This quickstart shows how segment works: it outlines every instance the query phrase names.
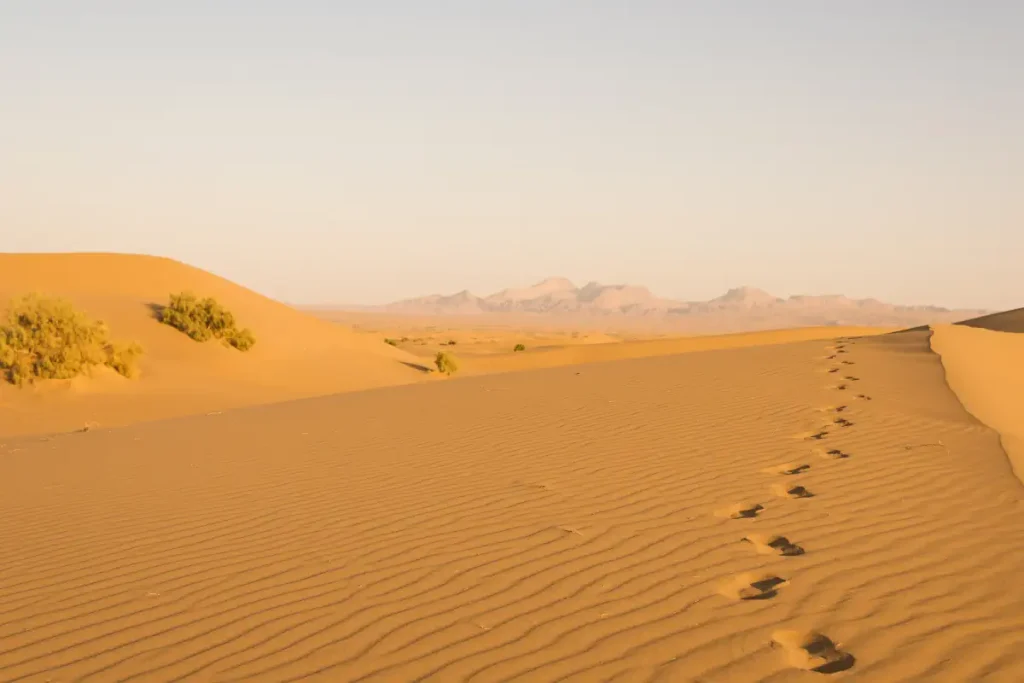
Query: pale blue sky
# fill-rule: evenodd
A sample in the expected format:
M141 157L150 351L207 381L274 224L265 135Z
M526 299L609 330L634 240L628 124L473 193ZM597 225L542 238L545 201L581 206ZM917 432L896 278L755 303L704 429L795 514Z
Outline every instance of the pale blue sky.
M0 8L0 250L135 251L173 256L288 301L371 303L467 287L481 294L559 274L578 280L642 283L664 296L702 300L744 283L779 294L839 292L900 302L998 308L1024 305L1024 3L1011 1L851 1L520 0L226 1L3 0Z

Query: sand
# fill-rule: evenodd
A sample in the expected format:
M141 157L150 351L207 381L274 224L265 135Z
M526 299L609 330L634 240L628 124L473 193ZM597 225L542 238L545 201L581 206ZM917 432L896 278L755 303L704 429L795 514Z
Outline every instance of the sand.
M423 381L419 359L378 339L300 312L206 272L166 258L113 254L0 254L0 309L12 298L34 291L66 298L93 318L107 322L112 340L139 341L145 350L139 379L129 381L111 372L97 372L95 377L45 385L30 391L19 391L0 383L0 436L70 431L87 427L107 427L319 395ZM253 329L258 344L244 354L217 342L201 344L154 319L154 307L167 303L169 294L185 290L216 298L233 312L241 325Z
M877 331L866 328L823 328L705 338L664 337L657 339L590 327L578 330L558 327L553 321L506 320L498 326L457 328L451 321L371 317L387 326L357 329L287 307L217 276L169 259L125 254L0 254L0 309L10 298L34 291L66 298L87 314L107 323L113 340L140 342L144 349L140 378L130 381L102 368L89 378L45 383L26 392L0 383L0 437L97 429L318 396L440 379L428 372L439 349L456 355L463 376L635 357L662 355L727 346L745 346ZM258 344L244 354L216 342L200 344L156 320L155 308L167 301L169 294L187 290L215 298L233 312L241 325L253 329ZM526 353L512 352L516 342L527 346ZM384 342L390 338L408 338L394 346Z
M487 374L676 354L714 349L756 346L856 335L872 335L895 331L899 328L851 326L798 327L723 334L702 335L658 332L659 326L640 327L642 321L614 317L590 318L508 314L473 316L421 316L337 311L310 309L309 314L348 325L371 336L391 340L397 347L419 358L419 362L430 365L437 351L453 354L459 361L461 376ZM514 350L520 343L524 348L519 353Z
M1024 662L1024 488L1012 475L997 432L968 414L944 380L953 354L931 352L928 330L838 342L804 340L424 382L71 434L0 439L0 681L190 681L805 681L824 671L839 681L1020 681Z
M935 326L931 343L933 348L941 357L949 384L968 411L982 422L1001 433L1003 447L1018 478L1024 483L1024 334L992 330L974 326Z

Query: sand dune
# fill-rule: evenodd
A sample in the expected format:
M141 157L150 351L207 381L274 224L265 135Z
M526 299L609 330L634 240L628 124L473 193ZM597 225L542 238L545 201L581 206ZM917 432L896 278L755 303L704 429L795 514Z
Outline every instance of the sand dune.
M920 331L837 343L818 341L708 351L418 384L49 438L7 439L0 451L0 679L122 681L702 681L749 683L811 680L813 669L860 681L1019 681L1024 667L1024 560L1023 489L1011 475L996 433L969 417L944 382L943 366Z
M1024 333L1024 308L991 314L975 318L958 323L958 325L995 331L1014 333Z
M781 329L713 335L658 334L624 330L605 323L573 328L549 318L508 316L503 320L494 317L485 323L478 319L437 316L407 316L319 311L311 310L313 314L344 323L394 341L398 346L428 363L438 351L454 354L460 361L460 375L484 374L666 355L716 349L746 347L818 339L831 339L839 336L880 334L899 330L891 327L843 327L833 326ZM522 353L512 350L520 342L526 347Z
M90 424L110 426L280 400L419 381L424 375L407 364L419 362L412 356L371 337L299 312L211 274L168 259L144 256L107 254L0 254L0 307L12 297L35 291L66 298L91 316L106 321L115 339L140 341L144 348L140 379L131 381L110 374L47 387L42 391L23 391L0 386L0 435L71 430ZM213 296L235 313L242 325L252 328L258 344L245 355L217 343L198 344L177 331L155 321L153 307L166 303L169 293L190 289L203 296Z
M145 349L140 378L131 381L101 370L92 377L47 384L26 391L0 385L0 436L61 432L115 426L334 393L425 381L436 350L453 350L462 362L461 374L470 375L667 354L712 348L742 346L835 336L844 332L841 327L688 339L673 338L620 344L616 337L593 330L580 334L566 331L523 334L519 328L505 328L501 334L451 349L440 345L452 337L467 338L462 332L449 332L425 345L401 344L399 349L384 343L384 334L362 332L295 310L207 272L165 258L111 254L0 254L0 302L33 291L64 297L89 314L108 323L113 339L139 341ZM199 344L155 320L155 308L165 302L170 293L184 290L215 298L234 312L242 325L252 328L258 340L254 349L243 354L216 343ZM528 353L509 353L520 338L531 343Z
M935 326L931 346L941 357L948 382L968 411L984 423L1001 433L1003 446L1018 478L1024 483L1024 335L1014 332L1024 332L1024 311L1017 311L1015 315L1006 314L964 326ZM995 329L985 329L982 325L992 324Z
M672 355L701 351L785 344L801 341L831 339L846 335L872 335L893 331L890 328L846 327L819 327L777 330L719 335L713 335L627 341L614 343L574 344L509 353L497 354L471 359L464 363L462 373L466 375L494 373L613 361L627 359Z

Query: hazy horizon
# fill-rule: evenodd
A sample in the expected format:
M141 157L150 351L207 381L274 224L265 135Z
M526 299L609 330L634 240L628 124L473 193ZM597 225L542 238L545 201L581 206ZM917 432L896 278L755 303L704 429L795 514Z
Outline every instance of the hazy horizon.
M560 275L576 282L641 284L665 299L705 300L746 284L780 296L834 293L895 303L996 310L1024 306L1020 259L1024 246L1024 5L1003 2L856 4L722 2L718 3L510 2L335 2L253 3L184 0L172 5L107 1L90 3L14 1L0 5L0 116L0 219L3 251L114 251L169 255L293 304L374 304L466 289L482 295Z

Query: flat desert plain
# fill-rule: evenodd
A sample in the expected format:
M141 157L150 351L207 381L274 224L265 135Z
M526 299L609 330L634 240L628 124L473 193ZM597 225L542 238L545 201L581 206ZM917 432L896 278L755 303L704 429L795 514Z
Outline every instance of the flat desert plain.
M993 322L902 331L827 328L699 338L550 343L518 353L467 352L455 377L426 373L423 355L383 343L377 332L357 331L301 313L207 274L167 260L104 255L0 256L0 295L41 289L67 298L147 349L138 379L100 376L25 390L3 384L0 407L0 681L809 681L1022 681L1024 675L1024 493L1020 475L1024 314L1010 312ZM192 340L153 320L152 309L171 292L189 288L218 296L257 334L257 346L248 354Z

